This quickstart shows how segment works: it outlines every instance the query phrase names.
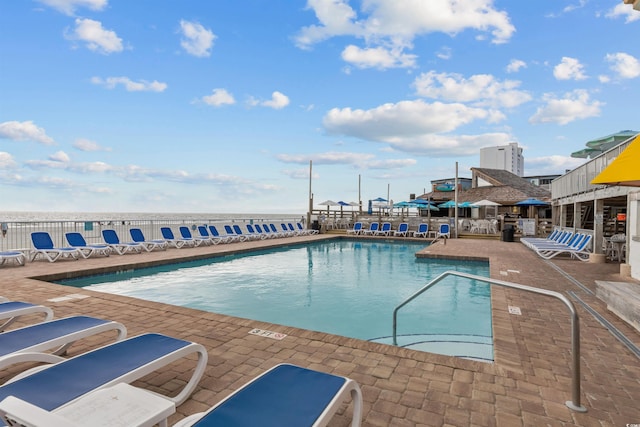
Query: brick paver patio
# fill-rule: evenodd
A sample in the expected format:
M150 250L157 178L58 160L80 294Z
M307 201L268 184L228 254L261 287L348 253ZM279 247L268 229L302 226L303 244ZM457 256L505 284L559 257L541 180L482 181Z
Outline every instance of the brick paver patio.
M53 284L40 279L73 276L81 272L97 273L111 270L205 256L232 250L250 250L256 247L335 237L323 235L184 249L74 261L28 263L25 267L0 267L0 294L10 299L44 304L53 308L57 317L81 314L117 320L125 324L131 336L146 332L158 332L204 344L209 353L208 369L195 393L170 419L170 424L196 412L205 410L241 385L278 363L286 362L354 378L362 387L364 399L364 426L623 426L640 421L640 360L574 299L581 325L581 403L589 410L585 413L572 412L564 403L571 398L570 318L566 306L553 298L493 286L492 294L495 363L491 364L416 351L288 327ZM594 296L595 280L631 281L620 277L618 263L594 264L567 259L545 261L519 243L468 239L453 239L427 248L420 255L442 257L475 257L489 259L491 278L559 291L572 299L575 295L602 315L632 342L640 347L640 333L609 312L601 301ZM137 385L165 393L176 392L188 377L193 361L185 361L146 378ZM107 341L112 337L100 336L75 344L68 353L74 355ZM253 327L288 334L280 341L248 334ZM331 426L345 426L350 424L352 406L346 406L332 421ZM82 294L90 297L57 302L47 300L70 294ZM18 366L0 373L3 382L25 367ZM508 306L520 307L521 315L509 314Z

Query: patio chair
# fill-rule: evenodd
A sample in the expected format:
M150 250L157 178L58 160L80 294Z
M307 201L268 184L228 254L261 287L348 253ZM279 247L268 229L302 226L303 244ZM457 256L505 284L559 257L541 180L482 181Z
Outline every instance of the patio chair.
M256 240L261 239L261 237L255 234L245 233L247 234L244 233L238 224L234 224L232 227L235 234L237 235L245 238L245 240Z
M272 368L243 386L204 413L195 414L180 421L173 427L206 426L229 426L242 427L265 426L325 426L346 401L351 399L354 405L351 427L360 426L362 417L362 394L358 385L354 380L289 364L281 364Z
M70 233L65 233L65 237L70 246L78 248L81 256L86 259L94 255L98 255L109 256L112 248L105 244L87 244L86 240L82 234L78 232L68 232Z
M120 341L126 337L126 329L121 323L84 316L76 316L48 321L5 332L0 333L0 369L4 369L12 364L28 362L34 362L57 363L65 359L60 356L75 342L81 339L105 332L114 330L117 332L116 341Z
M210 234L206 226L202 225L201 225L197 227L197 228L199 235L199 237L203 239L207 239L209 243L207 244L211 244L216 245L222 242L224 240L219 236L214 236Z
M290 237L295 236L295 233L291 231L285 223L280 223L282 232L285 236Z
M255 224L254 227L257 233L258 233L265 236L265 238L271 239L273 238L277 238L277 235L273 234L269 229L269 228L265 223L263 227L259 224Z
M373 234L377 236L378 235L389 236L391 232L391 223L389 222L386 222L382 223L381 228L373 233Z
M221 235L217 229L214 225L209 225L208 227L210 233L212 237L216 239L220 239L220 243L230 243L237 240L238 239L234 236L226 235Z
M370 224L368 229L363 229L361 232L361 234L366 235L374 235L379 229L379 224L380 223L374 222Z
M139 228L131 228L129 231L133 242L141 244L143 249L149 253L155 249L166 250L168 246L168 241L161 239L155 239L147 240L144 235L143 231Z
M143 247L141 243L135 242L121 242L118 235L116 231L112 229L103 229L102 232L103 238L106 244L119 255L123 255L127 253L141 253Z
M418 225L418 230L413 232L412 236L417 238L421 237L423 238L427 238L429 231L429 224L427 223L422 223Z
M302 223L298 222L296 222L296 226L298 231L301 235L309 235L318 234L318 230L311 229L307 228L304 227Z
M569 245L566 247L549 248L542 250L536 252L544 259L550 259L558 255L565 254L582 261L588 261L591 253L591 249L590 245L592 237L590 234L586 234L577 244Z
M288 233L282 232L283 231L278 231L276 226L272 223L271 223L269 224L268 224L270 229L272 233L277 235L279 237L288 237Z
M436 239L441 237L446 238L450 238L450 228L449 224L440 224L439 229L436 235Z
M193 241L188 241L184 239L180 238L176 238L171 228L169 227L161 227L161 233L164 239L167 241L168 245L172 246L177 249L181 248L185 246L185 244L189 243L189 245L193 245Z
M50 262L54 262L61 258L70 258L77 260L80 253L79 249L74 247L55 247L55 246L48 232L33 232L31 235L32 242L35 249L31 255L31 261L35 261L38 256L42 256Z
M179 229L181 236L182 240L184 240L185 244L189 244L195 247L199 246L202 244L209 244L211 243L210 239L199 236L193 236L188 226L180 226Z
M19 301L9 301L3 299L0 303L0 320L4 320L4 323L0 325L0 332L2 332L20 317L29 315L42 313L44 316L44 322L53 319L53 312L51 308L42 305L38 305Z
M52 411L94 391L106 388L121 383L131 383L176 361L197 355L197 361L191 376L176 396L162 396L178 405L184 402L192 393L203 374L207 363L207 351L202 345L159 334L145 334L116 342L45 367L44 369L26 371L0 387L0 400L13 396L47 411ZM182 383L183 371L178 374Z
M19 251L0 251L0 265L2 265L8 261L12 261L20 266L24 266L26 258L23 252Z
M409 224L407 223L400 223L397 230L396 229L393 233L394 236L399 236L406 237L408 236L408 232Z
M267 237L268 236L261 232L259 233L256 229L252 224L246 224L246 228L248 233L248 235L251 239L258 240L263 240L267 238Z
M224 227L226 235L231 236L235 239L235 241L243 242L249 239L247 236L242 234L238 234L231 225L224 225Z
M353 228L349 229L346 230L346 233L349 234L359 235L360 234L362 230L363 224L362 222L355 222L353 226Z

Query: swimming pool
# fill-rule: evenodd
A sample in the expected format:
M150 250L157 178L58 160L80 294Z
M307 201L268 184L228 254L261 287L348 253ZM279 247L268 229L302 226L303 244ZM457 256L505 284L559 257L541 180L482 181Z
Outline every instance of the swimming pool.
M367 340L391 343L393 309L433 278L449 269L489 277L489 263L479 262L421 259L415 257L415 252L424 248L424 243L381 241L377 242L338 239L330 241L299 245L111 274L66 280L58 283L104 292L134 297L225 314ZM490 285L456 277L449 277L400 311L398 318L398 344L427 351L487 360L492 360Z

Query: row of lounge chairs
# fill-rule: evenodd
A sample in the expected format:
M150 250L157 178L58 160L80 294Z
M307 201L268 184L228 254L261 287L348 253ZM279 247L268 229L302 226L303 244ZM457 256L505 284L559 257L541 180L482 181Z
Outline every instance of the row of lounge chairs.
M585 233L576 233L566 230L556 229L546 238L521 238L520 241L526 246L535 252L544 259L550 259L560 255L568 255L572 258L578 259L582 261L588 261L589 257L592 252L592 235Z
M393 231L391 222L384 222L380 224L377 222L370 223L369 228L364 228L364 224L361 222L356 222L352 229L348 229L346 234L369 236L383 236L406 237L426 238L432 235L436 238L444 237L446 238L450 238L450 229L449 224L440 224L436 232L429 232L429 223L423 223L419 224L418 229L413 231L409 230L409 224L404 222L399 224L397 229Z
M54 262L63 258L70 258L74 259L87 258L98 255L108 256L112 253L122 254L148 252L155 250L165 250L170 247L176 248L195 247L202 245L212 245L261 239L289 237L315 234L318 230L307 230L299 223L280 223L280 230L272 223L261 224L246 224L244 231L238 224L224 225L224 233L220 233L215 225L206 226L202 225L195 227L199 234L193 234L188 226L179 226L180 235L176 236L170 227L161 227L162 239L146 239L143 232L140 228L130 228L131 241L122 241L114 229L102 229L103 244L88 244L82 234L77 232L71 232L64 234L69 246L65 247L55 246L49 232L35 232L31 234L34 249L31 253L31 261L41 258ZM23 256L18 264L24 265L24 256L21 251L17 253Z
M206 370L208 358L207 350L200 344L156 333L147 333L126 339L127 330L121 323L84 316L51 320L52 310L45 306L4 300L0 305L0 321L40 312L45 315L45 321L0 333L0 369L26 362L37 362L45 364L24 371L0 386L0 423L30 427L67 427L93 425L99 417L101 426L168 424L166 418L193 393ZM175 427L215 425L253 426L260 425L325 425L349 398L354 402L352 426L360 425L362 414L362 395L358 384L351 379L290 364L279 364L243 386L206 412L195 414L178 422ZM190 377L177 395L172 397L131 386L134 381L164 369L174 362L186 359L192 360L197 359ZM116 330L115 342L65 359L62 353L76 341ZM157 378L168 377L164 372ZM123 407L123 413L116 412Z

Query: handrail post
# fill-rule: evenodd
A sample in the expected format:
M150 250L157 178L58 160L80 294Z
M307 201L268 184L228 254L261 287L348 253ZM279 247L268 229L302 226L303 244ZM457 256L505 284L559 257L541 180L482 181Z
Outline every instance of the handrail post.
M571 335L572 357L572 400L565 402L566 406L577 412L587 412L586 408L580 404L580 343L579 318L575 307L571 301L561 293L544 289L489 278L455 271L446 271L432 280L404 301L394 309L393 316L393 345L397 345L397 314L400 309L446 277L452 275L474 280L486 282L490 284L555 297L564 303L570 311L571 317Z

